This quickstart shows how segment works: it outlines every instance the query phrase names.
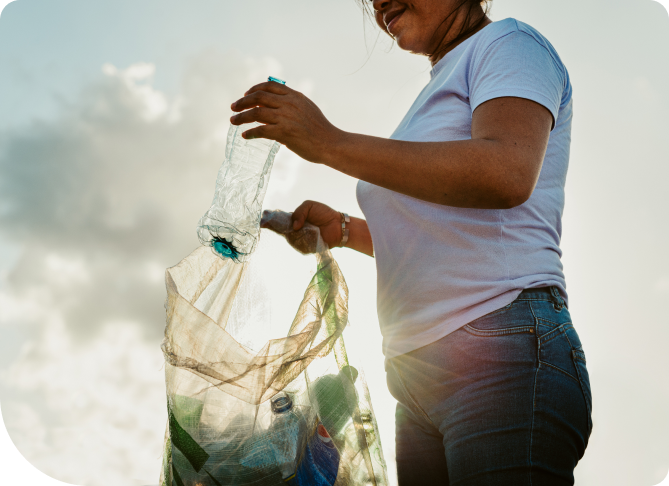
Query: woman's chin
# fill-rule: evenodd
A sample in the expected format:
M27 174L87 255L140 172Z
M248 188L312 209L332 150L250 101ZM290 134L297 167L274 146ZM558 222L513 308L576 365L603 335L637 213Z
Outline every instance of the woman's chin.
M420 54L425 55L426 53L424 46L420 43L417 42L409 36L399 34L394 38L395 42L400 49L416 54Z
M410 48L409 48L411 44L412 43L407 41L407 37L406 35L402 35L402 33L397 34L399 35L394 36L394 40L397 45L397 46L403 50L410 50Z

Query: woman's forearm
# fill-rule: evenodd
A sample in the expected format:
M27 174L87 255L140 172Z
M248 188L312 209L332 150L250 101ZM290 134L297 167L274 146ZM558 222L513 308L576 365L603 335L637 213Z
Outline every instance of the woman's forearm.
M349 226L349 238L345 246L370 256L374 256L372 240L367 223L364 219L352 217L351 216Z
M273 81L254 86L243 98L232 104L231 108L238 113L230 119L236 125L258 121L262 124L244 132L244 138L266 138L278 141L305 160L324 164L361 180L422 200L444 205L467 208L506 209L522 204L529 198L539 177L554 120L550 111L541 104L523 98L509 97L496 98L480 104L473 112L471 123L471 140L431 142L412 142L387 139L345 132L332 125L313 102L300 93Z
M336 143L334 150L330 151L323 163L348 175L391 190L426 201L450 206L472 208L505 209L523 203L525 195L515 187L521 184L514 183L514 153L500 142L489 140L471 140L447 142L408 142L342 132Z
M332 138L327 141L330 150L325 151L324 163L351 176L394 191L429 202L462 208L507 209L521 204L529 198L538 179L549 140L553 118L549 110L533 101L519 98L497 98L481 104L472 114L471 139L459 141L431 142L408 142L354 134L335 129Z

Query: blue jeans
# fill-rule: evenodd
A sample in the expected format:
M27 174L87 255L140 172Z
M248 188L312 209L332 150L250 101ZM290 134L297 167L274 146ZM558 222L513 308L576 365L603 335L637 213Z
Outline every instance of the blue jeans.
M574 485L573 470L585 451L592 428L590 384L583 349L564 302L555 287L524 290L513 303L476 320L434 343L389 360L386 367L389 390L398 401L396 412L396 454L399 485L502 486L555 486Z

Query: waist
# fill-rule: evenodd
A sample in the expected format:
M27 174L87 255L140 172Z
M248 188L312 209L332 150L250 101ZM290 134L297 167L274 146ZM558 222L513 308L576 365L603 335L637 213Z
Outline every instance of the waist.
M567 305L558 287L556 286L546 286L548 287L528 288L524 289L515 300L537 300L553 302L557 307L566 307Z

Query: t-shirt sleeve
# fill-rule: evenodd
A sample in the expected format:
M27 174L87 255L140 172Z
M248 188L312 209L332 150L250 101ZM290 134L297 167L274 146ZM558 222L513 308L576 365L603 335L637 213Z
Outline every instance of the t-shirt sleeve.
M470 77L470 102L472 113L481 104L492 99L503 97L517 97L532 100L546 107L553 115L553 128L557 119L565 86L565 72L563 66L556 61L547 48L530 35L521 31L516 31L496 40L485 49L478 59L474 60Z

